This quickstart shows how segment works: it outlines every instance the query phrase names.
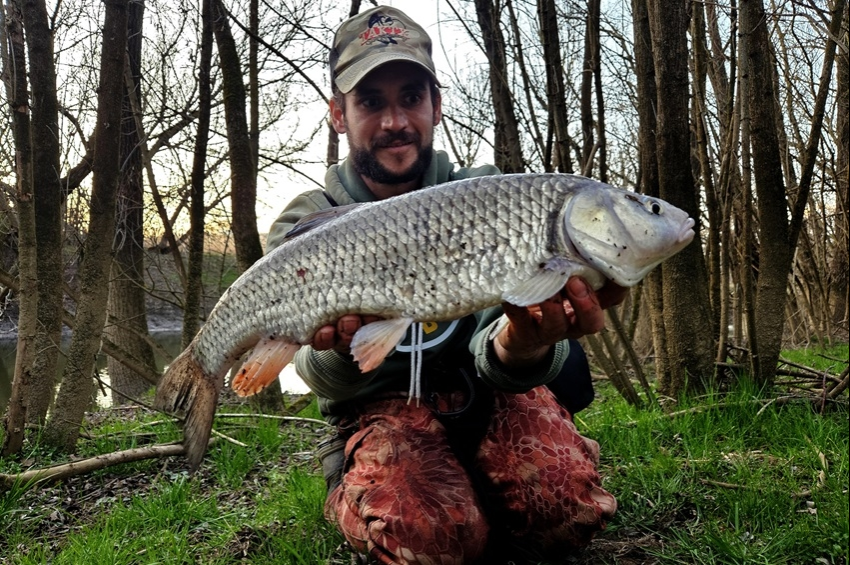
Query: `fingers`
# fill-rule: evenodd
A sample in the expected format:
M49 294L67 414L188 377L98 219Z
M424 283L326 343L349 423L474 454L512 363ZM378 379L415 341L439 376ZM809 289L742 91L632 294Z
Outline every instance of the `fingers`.
M568 280L565 290L566 296L572 308L573 312L569 337L577 337L598 332L604 327L605 319L603 309L597 295L581 277L573 277Z
M321 350L326 350L333 349L342 352L347 352L350 347L351 341L354 335L362 326L380 319L380 317L371 315L344 315L333 325L327 325L322 327L315 333L311 344L314 349Z
M320 328L314 335L311 344L316 350L324 350L333 349L336 344L336 330L334 326L328 325Z

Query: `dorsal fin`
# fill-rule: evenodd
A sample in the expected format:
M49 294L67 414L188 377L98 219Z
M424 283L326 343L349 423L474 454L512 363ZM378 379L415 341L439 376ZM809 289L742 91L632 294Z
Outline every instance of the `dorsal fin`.
M349 212L362 204L360 203L354 203L352 204L336 206L328 209L316 211L301 218L285 235L283 241L287 241L306 233L324 224Z

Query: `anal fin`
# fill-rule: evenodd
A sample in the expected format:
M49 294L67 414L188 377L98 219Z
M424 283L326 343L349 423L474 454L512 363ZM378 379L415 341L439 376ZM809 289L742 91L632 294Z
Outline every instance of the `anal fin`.
M408 328L413 322L413 318L391 318L370 323L361 327L355 334L351 343L351 352L354 359L359 365L362 372L368 372L378 367L392 350L403 338Z
M295 354L301 346L297 343L289 342L279 339L265 338L256 345L251 354L233 379L231 387L238 396L248 396L258 393L274 381L285 366L291 362Z

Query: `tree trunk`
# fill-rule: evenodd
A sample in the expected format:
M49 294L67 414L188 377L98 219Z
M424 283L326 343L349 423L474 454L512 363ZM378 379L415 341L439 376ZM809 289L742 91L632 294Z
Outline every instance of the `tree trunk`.
M226 124L230 155L231 177L231 196L232 220L231 224L239 267L243 272L264 255L257 228L256 205L256 188L257 164L253 158L245 107L246 99L242 70L234 40L229 27L227 14L221 0L213 0L214 31L222 73ZM265 412L280 411L283 407L280 383L277 378L274 383L252 398L253 405Z
M741 189L737 199L736 214L736 233L740 233L740 238L736 241L740 258L739 271L741 301L741 309L749 353L746 360L752 375L756 372L753 363L753 358L758 349L755 315L756 275L758 271L758 255L755 242L756 224L757 220L754 210L752 187L752 162L750 150L750 126L751 122L747 94L750 80L749 63L746 53L749 40L749 35L740 33L739 54L740 78L738 111L740 116L741 132L741 164L742 176Z
M834 238L833 258L830 267L830 276L831 292L833 296L832 323L836 325L843 322L846 328L850 311L848 307L848 263L850 263L850 208L850 56L846 50L840 50L837 57L837 106L836 129L838 134L836 167L837 203ZM842 17L842 30L840 38L843 45L850 45L850 9L845 5Z
M776 131L776 95L773 82L774 64L770 57L768 22L761 0L742 0L740 5L741 33L747 36L747 47L744 54L749 67L748 90L744 95L749 109L752 163L755 180L760 233L754 318L757 322L752 361L755 379L761 384L772 384L782 342L788 275L794 250L789 245L788 211L778 135Z
M712 335L720 336L721 288L721 265L720 230L722 225L720 200L715 190L714 173L710 156L709 137L706 124L708 120L708 109L706 91L708 67L708 53L706 41L706 30L704 6L700 3L692 4L691 34L693 45L693 118L696 147L699 165L699 171L706 199L706 209L708 217L708 234L707 243L709 296L712 309Z
M256 164L253 159L246 112L246 94L243 80L244 74L240 62L235 42L230 29L228 15L221 0L215 0L213 5L214 23L214 33L219 53L219 57L222 74L225 117L230 156L231 180L231 225L239 268L243 271L247 269L263 255L257 227L256 206Z
M212 0L202 0L202 28L198 79L199 95L199 113L191 178L191 192L190 215L191 229L188 256L188 270L185 293L182 340L183 348L187 347L199 329L200 325L203 284L204 231L205 227L204 181L206 170L206 159L210 125L211 97L210 73L211 67L213 34L212 29Z
M652 58L651 41L647 0L633 0L634 40L639 124L638 139L639 174L638 186L641 193L655 197L659 196L657 149L655 141L657 92L654 63ZM673 378L667 346L663 319L664 299L660 269L656 269L647 276L645 284L649 299L647 303L649 308L655 363L656 378L660 389L668 389Z
M515 41L512 46L511 55L520 75L520 83L518 89L524 93L526 107L530 108L534 107L535 91L536 80L532 80L526 60L525 50L519 41ZM551 146L550 135L544 134L540 127L536 112L532 112L528 115L526 126L529 132L526 136L531 138L533 144L537 147L536 152L542 155L551 155L551 149L547 150L547 146ZM505 2L510 29L514 37L521 37L522 33L517 12L514 8L514 2ZM551 164L547 161L543 170L552 171ZM537 100L543 102L538 95Z
M489 64L489 73L491 92L495 114L494 158L496 166L504 173L515 173L524 172L525 167L520 142L519 128L514 110L513 98L508 80L506 48L500 25L499 15L496 11L492 0L475 0L477 18L482 34L482 38Z
M574 173L571 156L571 142L568 126L569 126L562 58L556 5L554 0L538 0L537 7L544 57L546 64L546 90L549 116L554 128L555 141L554 148L554 159L558 172L569 173Z
M36 354L29 384L27 421L32 423L43 424L54 393L62 325L63 290L62 227L61 207L63 199L59 180L60 156L57 95L52 33L44 0L26 0L22 9L30 68L29 72L31 95L31 138L33 154L33 190L35 201L38 283L38 332L34 345Z
M34 344L37 331L37 298L36 233L33 199L31 130L27 95L26 60L21 12L17 2L8 2L6 16L0 18L3 55L3 75L12 118L15 147L17 184L16 201L18 221L19 310L16 360L11 394L5 419L3 439L0 455L6 456L20 452L23 442L32 375L32 367L35 354Z
M115 234L115 211L117 187L120 179L120 141L125 58L127 35L128 0L106 0L98 99L98 104L89 227L84 246L84 257L79 274L81 295L77 305L75 327L58 396L45 431L45 437L50 444L69 451L74 449L83 417L92 400L92 376L105 322L108 293L108 280L112 247Z
M672 3L648 0L648 9L652 48L657 84L664 86L657 89L657 111L656 136L659 197L691 214L697 222L695 229L697 236L692 244L661 265L663 288L663 319L671 365L679 370L672 371L672 379L660 393L675 397L689 388L696 390L713 376L714 345L711 333L711 319L706 268L700 244L700 211L691 169L690 150L687 30L689 26L688 6L684 3Z
M128 7L128 67L125 74L120 146L122 169L118 189L117 210L117 230L122 235L117 242L109 288L108 311L111 318L105 333L110 340L142 364L155 371L155 362L153 350L146 338L148 331L144 282L144 239L143 228L144 218L143 163L140 148L140 133L137 129L129 89L133 89L136 100L140 100L141 78L142 30L144 6L143 2L131 2ZM138 398L150 387L150 383L116 359L107 357L107 368L112 389L112 402L116 405L129 402L128 398Z
M588 0L587 6L588 10L585 25L585 36L583 70L581 84L581 101L580 99L583 141L580 166L583 175L590 176L592 172L592 163L594 156L594 138L593 99L594 80L600 52L599 37L600 13L600 0Z

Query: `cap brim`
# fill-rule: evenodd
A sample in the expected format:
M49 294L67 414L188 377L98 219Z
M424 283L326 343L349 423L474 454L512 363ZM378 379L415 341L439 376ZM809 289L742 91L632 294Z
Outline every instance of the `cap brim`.
M386 63L401 61L413 63L419 66L427 72L439 86L439 82L433 70L414 56L410 54L402 52L392 52L375 55L356 62L338 74L335 80L335 84L343 94L350 92L367 74Z

